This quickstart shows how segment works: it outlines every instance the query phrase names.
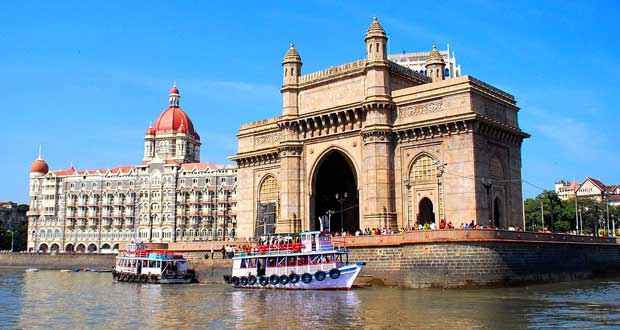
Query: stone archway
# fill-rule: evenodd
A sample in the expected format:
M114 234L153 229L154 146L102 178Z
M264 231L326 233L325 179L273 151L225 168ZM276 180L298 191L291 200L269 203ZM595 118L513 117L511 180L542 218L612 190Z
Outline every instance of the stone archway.
M435 222L435 214L432 201L429 198L425 197L420 200L418 208L419 212L417 215L417 221L419 224L423 224Z
M500 228L501 223L502 215L501 201L499 197L494 198L493 209L493 224L495 228Z
M86 250L86 246L84 244L80 243L81 244L78 244L76 248L76 252L80 253L84 253Z
M55 243L50 246L50 252L53 253L59 253L60 251L60 246L57 244Z
M360 228L359 213L359 203L357 173L349 157L342 152L337 150L331 150L324 155L319 161L315 169L312 181L311 216L310 228L316 230L320 230L320 224L319 217L323 217L329 213L332 217L327 217L329 223L324 223L324 229L328 229L333 232L339 232L343 230L348 232L353 233Z
M48 251L48 245L44 243L40 245L38 251L42 253L47 253Z
M74 245L70 243L68 244L67 244L65 248L65 252L74 252Z
M93 253L97 252L97 247L94 243L90 243L92 244L89 244L87 249L89 253Z

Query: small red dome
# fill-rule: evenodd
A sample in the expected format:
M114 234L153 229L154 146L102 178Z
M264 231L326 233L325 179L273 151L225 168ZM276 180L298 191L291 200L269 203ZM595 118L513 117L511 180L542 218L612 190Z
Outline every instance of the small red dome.
M175 86L173 86L170 91L169 94L179 94L179 91L177 87Z
M155 135L155 132L153 128L151 127L147 129L145 135Z
M37 159L32 163L30 171L32 173L40 173L47 174L49 170L48 164L43 160L41 159Z
M199 139L199 135L195 132L193 124L189 117L180 107L176 106L170 106L158 117L152 129L153 129L154 133L165 132L171 132L184 133L192 136L197 139Z

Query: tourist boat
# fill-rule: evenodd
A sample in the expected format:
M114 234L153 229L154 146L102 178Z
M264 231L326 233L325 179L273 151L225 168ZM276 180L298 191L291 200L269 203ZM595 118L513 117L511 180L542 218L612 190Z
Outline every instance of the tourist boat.
M25 270L27 272L39 272L39 269L37 268L30 268Z
M361 269L361 263L349 263L348 257L349 251L344 248L334 247L329 233L317 231L301 232L298 237L283 238L285 242L274 242L245 249L236 254L233 258L232 274L223 276L226 282L236 288L300 289L308 289L319 290L323 289L342 290L350 290Z
M129 243L127 251L120 251L116 258L116 263L112 273L114 281L125 282L154 283L163 284L183 284L197 282L194 270L187 269L187 260L182 255L162 250L148 250L144 248L144 244L138 243Z

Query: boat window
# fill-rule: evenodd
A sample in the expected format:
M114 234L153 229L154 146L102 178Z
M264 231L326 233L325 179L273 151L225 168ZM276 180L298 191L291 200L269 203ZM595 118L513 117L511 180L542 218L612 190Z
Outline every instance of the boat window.
M310 259L310 263L313 264L319 264L320 262L320 256L312 256Z
M246 259L242 259L240 264L240 268L246 268Z
M267 262L268 267L274 267L276 266L276 262L275 258L271 257L273 258L268 258Z
M294 257L288 257L287 264L288 266L292 266L296 265L296 258Z
M300 256L302 257L299 257L298 261L298 265L305 265L307 264L307 260L305 256Z
M155 268L156 263L157 262L153 260L149 260L148 263L148 267L151 268Z
M277 266L285 266L286 264L286 257L278 257L277 260Z
M327 263L331 262L332 258L331 255L323 255L322 258L322 263Z

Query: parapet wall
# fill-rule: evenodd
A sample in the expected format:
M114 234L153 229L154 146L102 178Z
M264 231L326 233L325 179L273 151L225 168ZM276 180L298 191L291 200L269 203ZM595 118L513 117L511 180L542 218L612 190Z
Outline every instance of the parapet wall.
M620 250L614 239L565 235L492 231L458 231L445 231L418 232L403 235L345 238L347 245L351 251L350 260L367 262L362 273L386 284L412 288L431 287L451 288L456 287L505 286L532 283L542 283L592 277L596 275L609 275L620 274Z
M18 253L5 253L0 255L0 268L12 268L21 269L34 268L54 270L78 268L83 269L87 268L102 269L111 269L114 265L115 255L111 254L80 254L68 255L64 254L52 255L22 254Z

